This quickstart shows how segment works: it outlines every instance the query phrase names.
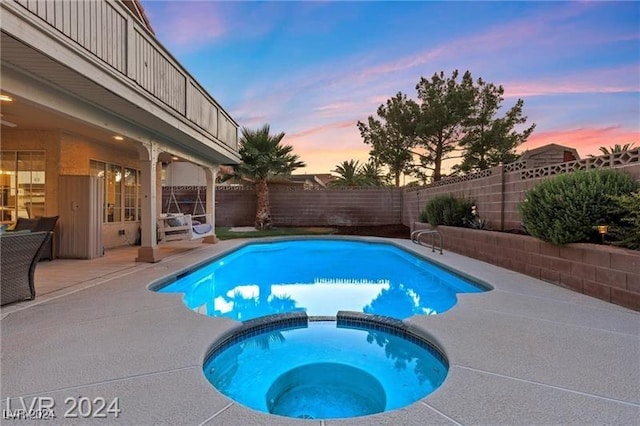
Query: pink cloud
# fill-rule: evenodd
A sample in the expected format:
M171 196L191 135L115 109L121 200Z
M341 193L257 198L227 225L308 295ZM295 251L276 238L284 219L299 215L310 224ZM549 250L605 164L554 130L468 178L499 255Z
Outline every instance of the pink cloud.
M243 8L239 9L231 2L205 1L192 1L176 2L172 1L162 5L165 11L158 17L153 16L153 26L158 34L167 34L166 41L176 51L195 51L229 35L248 38L260 37L271 30L277 24L280 17L277 12L281 6L272 2L258 3L248 11Z
M353 107L353 103L351 102L337 102L335 103L329 104L321 106L314 108L314 111L324 112L325 111L341 111L341 112L345 110Z
M168 34L168 43L183 50L186 46L189 50L194 50L207 44L225 34L229 29L226 24L226 20L221 12L220 3L214 2L167 2L161 19L154 18L153 24L157 34Z
M590 128L586 127L574 129L558 130L539 132L534 132L526 143L521 146L520 151L536 148L547 144L554 143L570 147L576 148L583 159L590 154L597 154L601 146L609 146L617 144L623 145L629 143L634 143L640 146L640 132L624 128L620 126L609 126L607 127L598 127Z
M299 132L291 134L288 138L298 140L306 137L325 134L335 130L343 129L352 127L356 129L356 121L348 120L350 121L345 121L323 125L315 127Z
M515 82L503 84L506 98L518 97L522 98L526 97L559 94L594 93L635 93L640 92L639 79L636 67L620 67L620 68L585 71L571 75L566 75L550 78L544 78L537 81Z

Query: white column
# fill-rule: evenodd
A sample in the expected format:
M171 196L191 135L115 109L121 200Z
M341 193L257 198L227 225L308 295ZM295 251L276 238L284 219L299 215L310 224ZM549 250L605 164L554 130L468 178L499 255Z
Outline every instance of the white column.
M211 218L211 223L213 227L213 235L205 237L203 240L204 243L208 243L210 244L217 243L217 238L215 234L215 183L219 167L203 167L205 173L206 179L206 211L207 215Z
M158 187L161 183L158 177L158 166L159 168L158 157L159 151L157 145L152 142L147 142L140 145L138 150L140 155L141 173L141 190L142 206L141 229L141 246L138 250L137 262L145 262L154 263L160 260L159 250L157 242L157 219L158 215L157 206L157 193Z

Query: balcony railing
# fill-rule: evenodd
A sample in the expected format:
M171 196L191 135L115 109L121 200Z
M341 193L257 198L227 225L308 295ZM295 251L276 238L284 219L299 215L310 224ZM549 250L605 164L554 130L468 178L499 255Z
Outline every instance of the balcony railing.
M224 110L159 43L143 24L139 22L123 4L116 0L71 1L67 0L12 0L45 23L57 30L59 34L73 41L88 53L98 58L115 71L128 78L162 104L188 120L210 136L222 142L235 151L237 150L237 125Z

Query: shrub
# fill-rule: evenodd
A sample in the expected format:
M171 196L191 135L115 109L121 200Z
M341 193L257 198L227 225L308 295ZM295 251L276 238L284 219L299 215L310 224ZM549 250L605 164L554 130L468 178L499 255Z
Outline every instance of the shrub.
M587 241L594 235L594 225L616 222L616 215L611 206L611 196L629 195L635 188L636 184L628 174L613 170L593 170L591 171L578 171L573 173L561 175L546 180L526 193L525 201L520 204L520 209L524 226L528 233L540 239L559 245L575 242Z
M420 215L421 222L427 222L433 226L443 225L450 226L462 226L465 221L473 219L472 208L473 202L470 201L457 199L450 195L438 195L428 201Z
M614 212L620 214L620 220L612 225L609 230L612 236L618 240L612 244L635 250L640 250L640 191L627 195L611 197L614 204Z

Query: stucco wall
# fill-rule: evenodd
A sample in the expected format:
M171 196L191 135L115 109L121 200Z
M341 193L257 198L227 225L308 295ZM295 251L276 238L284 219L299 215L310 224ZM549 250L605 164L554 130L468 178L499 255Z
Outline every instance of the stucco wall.
M140 169L137 152L123 146L119 148L87 140L74 134L62 133L60 143L60 160L59 169L61 175L89 175L90 171L90 160L93 160L116 164L131 168Z
M137 169L140 168L137 153L129 148L118 148L90 141L80 136L55 130L33 130L3 129L0 149L5 150L39 150L45 152L45 174L46 178L45 205L45 216L52 216L60 215L59 192L65 190L58 185L59 175L89 175L90 160L95 160L114 163ZM119 223L104 223L103 228L103 240L105 248L111 248L126 245L133 244L137 238L140 222L123 222ZM120 235L119 230L125 230L125 235Z

